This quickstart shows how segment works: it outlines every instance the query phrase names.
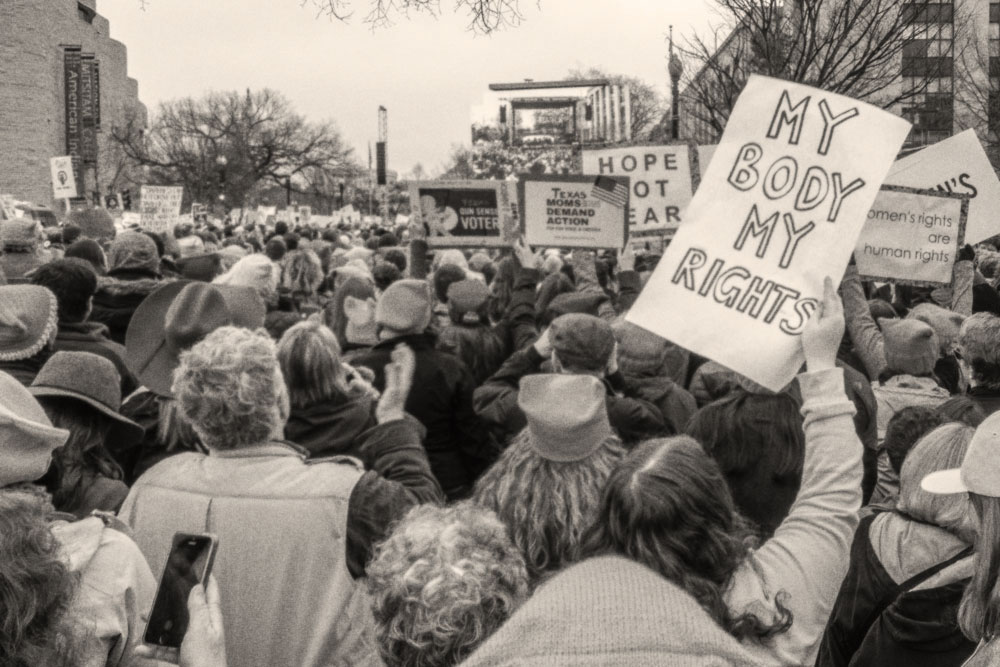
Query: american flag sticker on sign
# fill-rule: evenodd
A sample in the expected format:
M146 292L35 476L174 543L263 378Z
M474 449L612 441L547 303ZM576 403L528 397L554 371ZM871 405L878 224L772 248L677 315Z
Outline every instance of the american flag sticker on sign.
M598 176L595 180L591 194L593 197L619 208L624 208L628 200L628 186L624 183L618 180L604 176Z

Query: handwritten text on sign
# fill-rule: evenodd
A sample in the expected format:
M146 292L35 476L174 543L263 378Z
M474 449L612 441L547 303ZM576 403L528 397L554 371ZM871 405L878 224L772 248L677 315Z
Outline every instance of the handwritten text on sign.
M662 232L675 230L682 221L682 215L691 199L693 192L691 163L688 145L631 147L591 151L584 151L582 160L584 174L623 175L630 177L631 196L629 214L630 233Z
M865 278L907 284L951 284L952 271L959 249L963 243L969 204L967 196L931 190L921 190L884 185L868 215L856 247L855 256L859 274Z
M177 186L154 186L142 185L141 190L141 227L145 230L157 233L170 232L178 222L183 194L183 187Z
M820 300L825 276L840 278L878 189L910 127L905 120L859 101L797 84L752 76L737 103L703 180L686 213L686 219L627 318L633 322L777 391L792 380L803 362L798 337Z

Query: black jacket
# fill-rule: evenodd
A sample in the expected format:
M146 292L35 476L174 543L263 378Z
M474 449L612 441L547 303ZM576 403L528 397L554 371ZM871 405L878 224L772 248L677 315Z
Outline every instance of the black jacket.
M107 277L98 278L98 289L93 298L93 309L89 320L104 324L109 328L111 341L124 345L127 329L132 316L142 301L163 283L155 274L138 271L110 271Z
M118 371L121 378L121 394L123 398L127 397L139 387L137 380L126 364L125 360L126 352L124 346L111 340L108 335L108 328L103 324L96 322L86 321L82 322L60 322L54 347L55 351L70 351L89 352L105 358L112 362Z
M351 365L367 367L375 373L375 387L382 392L385 387L384 367L391 361L391 351L402 342L413 348L416 359L413 386L406 403L406 411L422 423L427 430L425 446L432 470L449 501L469 495L476 478L499 456L499 449L493 443L485 426L476 415L472 403L474 385L471 373L463 363L452 355L435 349L436 339L432 334L415 334L402 336L381 342L368 351L353 357Z
M309 451L311 457L337 455L348 455L361 458L361 434L376 425L373 402L367 397L352 399L345 397L339 397L335 399L304 407L293 407L285 429L285 438ZM366 467L370 467L369 462L365 462Z
M498 372L476 391L474 396L476 411L482 419L501 429L505 442L526 427L526 418L517 403L520 379L526 375L541 373L541 365L545 359L530 345L515 353L507 360ZM620 372L606 379L608 417L611 425L625 443L632 444L647 438L670 434L657 407L639 398L626 387Z

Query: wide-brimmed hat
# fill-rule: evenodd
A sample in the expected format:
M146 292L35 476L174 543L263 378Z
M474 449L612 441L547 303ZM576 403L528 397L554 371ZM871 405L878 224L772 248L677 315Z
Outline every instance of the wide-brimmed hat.
M519 384L518 404L525 415L530 445L543 458L558 462L570 462L585 459L598 450L603 443L615 434L610 425L606 403L607 391L603 383L591 375L535 374L523 377Z
M47 288L35 285L1 285L0 290L0 361L13 361L31 358L43 349L52 337L58 326L58 304L55 295Z
M49 468L52 451L65 444L70 432L53 427L44 411L37 401L19 381L5 372L0 372L0 488L23 482L32 482L43 476Z
M925 491L937 494L952 494L972 492L984 496L1000 498L1000 413L993 413L978 426L971 440L964 459L960 468L937 471L923 478L921 485Z
M78 351L58 351L42 367L29 388L29 392L36 397L54 397L75 399L85 403L113 421L113 438L120 443L138 443L144 435L143 427L120 414L121 400L120 376L112 361L93 353Z
M229 325L253 329L264 326L266 307L259 293L251 287L202 283L197 281L176 281L164 285L146 297L136 310L130 322L126 335L126 360L129 367L147 389L161 396L170 397L174 371L178 366L180 353L188 349L218 328Z

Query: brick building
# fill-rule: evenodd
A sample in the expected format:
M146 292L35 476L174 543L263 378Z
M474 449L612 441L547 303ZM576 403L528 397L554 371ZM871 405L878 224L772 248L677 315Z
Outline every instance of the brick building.
M96 135L96 149L89 164L82 164L79 171L84 179L83 193L106 192L120 184L124 175L122 157L109 140L110 128L130 114L136 114L145 125L146 109L138 100L138 82L128 76L126 46L110 37L109 22L97 13L96 0L1 0L0 5L0 193L10 194L19 199L55 207L61 204L52 200L49 164L50 157L68 155L65 53L78 51L97 65L100 80L94 84L94 111L101 129L92 128Z

